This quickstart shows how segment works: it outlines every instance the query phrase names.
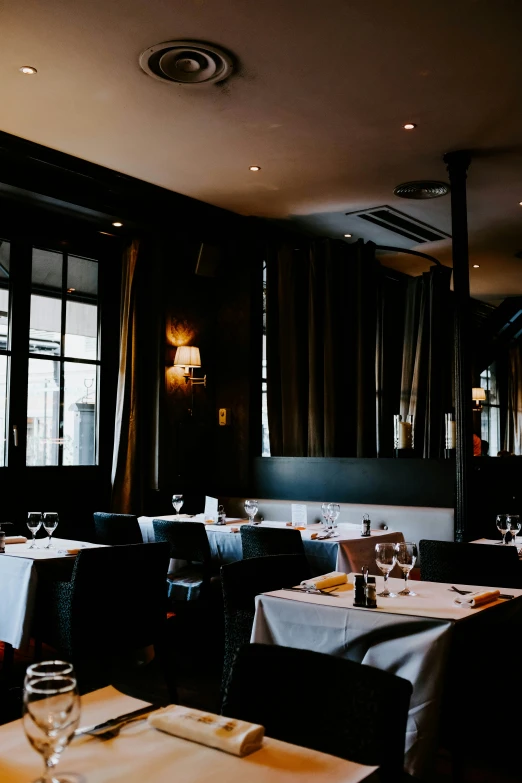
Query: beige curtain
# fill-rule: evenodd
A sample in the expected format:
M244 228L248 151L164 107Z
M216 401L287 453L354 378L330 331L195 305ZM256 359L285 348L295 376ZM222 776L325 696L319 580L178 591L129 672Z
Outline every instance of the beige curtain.
M112 473L112 496L111 503L112 511L116 513L140 513L142 496L139 435L137 426L140 401L138 363L138 314L137 299L138 293L137 270L140 240L134 240L124 253L122 275L120 322L120 353L115 422L114 445Z
M508 399L506 429L505 443L504 448L513 454L518 456L522 455L522 358L521 345L517 344L509 351L508 362Z

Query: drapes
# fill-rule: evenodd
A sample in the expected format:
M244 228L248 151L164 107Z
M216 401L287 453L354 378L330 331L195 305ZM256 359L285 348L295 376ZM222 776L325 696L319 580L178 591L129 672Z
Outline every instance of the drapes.
M522 358L521 343L519 342L511 347L508 353L507 372L507 392L508 396L507 407L506 426L504 444L504 449L517 456L522 455Z

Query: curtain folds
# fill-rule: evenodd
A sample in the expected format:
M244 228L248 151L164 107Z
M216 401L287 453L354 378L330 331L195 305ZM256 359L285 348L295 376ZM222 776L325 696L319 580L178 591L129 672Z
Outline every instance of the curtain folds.
M506 427L505 432L504 449L517 456L522 455L522 348L520 342L511 347L508 354L507 375L507 394L508 392Z

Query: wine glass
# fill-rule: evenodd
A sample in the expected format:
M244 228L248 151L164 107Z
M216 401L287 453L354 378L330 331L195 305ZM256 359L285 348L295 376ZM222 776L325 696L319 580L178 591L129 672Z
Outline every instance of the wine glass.
M405 581L404 589L399 592L398 595L412 596L416 596L417 594L409 588L408 580L410 572L414 566L418 557L417 544L410 542L400 542L395 545L396 551L396 560L403 573Z
M389 590L388 583L389 574L397 562L397 555L394 542L380 542L375 545L376 561L377 566L384 576L384 587L382 592L377 594L381 597L396 597L396 594Z
M255 524L254 519L258 511L258 501L250 499L245 501L244 507L249 519L250 524Z
M182 508L183 504L183 495L181 494L174 494L172 497L172 504L176 512L176 515L179 516L180 509Z
M44 676L29 676L24 684L23 705L23 725L26 736L31 745L43 756L45 766L43 775L37 783L71 783L72 776L53 776L53 770L59 760L61 754L70 742L79 723L80 715L80 699L76 677L72 674L55 674Z
M515 515L509 514L507 517L507 525L508 529L511 534L514 546L516 546L516 537L522 526L521 520L519 515Z
M328 530L329 524L329 517L331 504L326 502L325 502L321 504L321 508L323 520L323 527Z
M339 516L340 512L340 504L336 503L330 503L330 512L331 526L334 530L337 526L337 520Z
M28 512L27 527L31 531L32 535L32 540L29 549L38 548L36 545L36 539L35 537L42 524L42 512Z
M504 514L499 514L496 518L496 526L502 536L502 544L506 544L505 538L508 531L508 516L510 515Z
M49 537L47 545L43 548L53 548L52 539L51 540L52 534L58 525L59 519L57 512L44 512L43 517L43 526Z
M24 680L24 685L32 679L43 677L66 676L75 676L73 664L62 660L50 660L33 663L27 667Z

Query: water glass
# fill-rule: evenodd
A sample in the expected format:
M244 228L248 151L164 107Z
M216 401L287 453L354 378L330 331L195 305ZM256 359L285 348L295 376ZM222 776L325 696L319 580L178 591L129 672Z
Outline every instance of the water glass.
M323 527L326 529L330 528L329 527L329 517L331 504L326 502L325 502L321 504L321 508L323 520Z
M521 520L519 515L515 515L509 514L507 517L507 526L512 538L513 545L516 546L516 537L520 530L522 525Z
M382 592L377 594L381 597L396 597L396 594L389 590L388 585L388 581L389 575L397 561L397 555L394 542L380 542L375 545L375 557L377 566L384 576L384 587Z
M502 544L506 544L505 536L508 531L508 516L510 515L504 514L499 514L496 518L496 526L502 536Z
M24 680L24 686L32 679L36 678L60 676L75 676L73 664L62 660L57 659L55 660L50 660L33 663L27 667Z
M179 494L174 494L172 497L172 504L176 512L176 515L179 516L179 513L183 505L183 495Z
M249 519L250 524L259 524L254 521L256 515L258 511L258 501L251 499L245 501L244 507Z
M409 588L408 579L411 571L415 565L418 557L417 545L412 542L400 542L395 545L397 563L402 571L405 579L405 588L399 592L398 595L411 596L416 596L417 594Z
M28 512L27 527L31 531L32 535L32 540L29 549L38 548L36 545L36 539L35 537L42 524L42 512Z
M57 512L44 512L43 517L43 526L49 537L47 545L43 548L53 548L52 539L52 534L58 525L59 519Z
M80 698L76 678L73 673L66 674L61 673L42 676L26 676L23 697L23 727L27 738L33 748L43 756L45 766L43 775L37 783L70 783L74 778L63 776L56 777L53 773L62 753L72 738L80 720Z

